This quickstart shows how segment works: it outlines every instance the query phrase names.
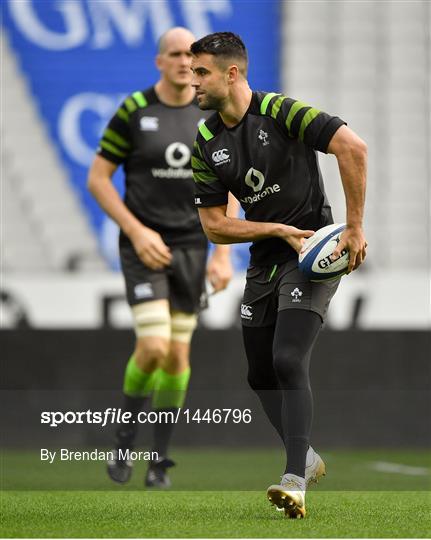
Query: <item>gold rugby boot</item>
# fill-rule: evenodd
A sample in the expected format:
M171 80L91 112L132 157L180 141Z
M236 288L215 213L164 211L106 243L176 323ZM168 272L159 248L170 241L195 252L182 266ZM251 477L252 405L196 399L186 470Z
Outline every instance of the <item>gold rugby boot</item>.
M324 462L318 453L314 451L312 447L310 446L307 452L307 461L309 464L305 469L305 478L306 486L308 487L310 483L318 483L320 478L326 475L326 467Z
M304 518L306 513L305 506L305 492L302 485L289 474L282 475L281 483L278 485L271 485L267 490L267 496L269 501L276 506L277 510L284 510L286 517L294 519Z

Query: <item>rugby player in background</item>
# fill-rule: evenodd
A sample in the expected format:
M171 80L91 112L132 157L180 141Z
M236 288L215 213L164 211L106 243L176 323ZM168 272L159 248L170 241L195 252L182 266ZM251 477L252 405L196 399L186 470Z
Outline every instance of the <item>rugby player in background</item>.
M159 81L147 90L135 92L128 96L111 119L103 134L96 156L89 172L88 187L102 208L120 227L120 258L126 286L127 298L132 310L135 325L136 347L126 366L124 381L124 410L131 412L134 421L152 392L152 406L154 410L176 412L183 404L190 375L190 341L195 327L206 275L216 292L225 289L232 275L229 247L217 245L207 265L207 243L193 202L194 186L190 161L193 143L199 124L207 116L198 108L192 83L190 44L196 39L186 28L172 28L161 37L156 63L161 75ZM171 484L166 470L175 464L168 455L174 424L167 422L155 424L153 450L158 453L159 459L150 463L145 480L147 487L167 487ZM108 464L108 473L112 480L122 483L129 480L133 464L119 455L119 450L132 449L135 443L137 423L121 425L116 434L116 458ZM111 182L112 176L120 164L124 167L126 188L124 202ZM231 209L235 213L235 200Z

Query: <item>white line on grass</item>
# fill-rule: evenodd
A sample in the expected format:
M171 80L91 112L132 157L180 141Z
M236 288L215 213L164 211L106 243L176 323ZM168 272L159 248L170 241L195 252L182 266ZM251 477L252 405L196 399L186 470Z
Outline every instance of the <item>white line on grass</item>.
M428 468L424 467L408 466L409 465L379 461L371 463L371 468L376 471L386 473L391 473L408 475L417 476L427 476L430 472Z

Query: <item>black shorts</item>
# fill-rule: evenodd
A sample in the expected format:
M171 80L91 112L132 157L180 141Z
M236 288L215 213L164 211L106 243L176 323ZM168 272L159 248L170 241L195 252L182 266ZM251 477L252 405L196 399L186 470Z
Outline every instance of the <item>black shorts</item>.
M201 309L204 296L207 252L207 248L171 248L172 260L171 265L160 270L153 270L149 268L140 260L131 244L120 243L120 258L123 274L125 279L127 299L130 306L153 300L167 299L170 305L170 309L190 313L196 313Z
M310 282L298 268L296 259L283 264L263 267L252 266L247 269L247 279L241 309L242 326L257 327L271 326L275 324L278 312L287 309L299 309L313 311L319 314L323 322L325 318L329 304L338 287L340 278L323 282Z

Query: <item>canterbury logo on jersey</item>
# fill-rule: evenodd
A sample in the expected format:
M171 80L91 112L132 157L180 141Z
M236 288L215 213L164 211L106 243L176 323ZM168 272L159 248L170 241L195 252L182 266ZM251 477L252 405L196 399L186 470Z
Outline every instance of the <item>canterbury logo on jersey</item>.
M142 283L135 285L134 290L134 294L136 299L152 298L154 295L152 283L148 282L146 283Z
M212 158L216 166L219 166L226 163L230 162L230 155L228 154L228 150L225 148L212 152Z
M159 127L159 118L157 117L151 117L145 116L140 119L140 129L143 131L158 131Z
M244 319L248 320L252 320L253 317L252 308L251 306L245 304L241 304L241 318Z

